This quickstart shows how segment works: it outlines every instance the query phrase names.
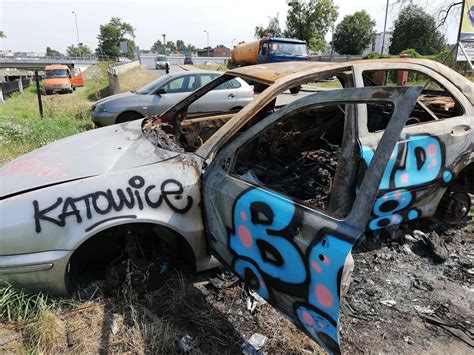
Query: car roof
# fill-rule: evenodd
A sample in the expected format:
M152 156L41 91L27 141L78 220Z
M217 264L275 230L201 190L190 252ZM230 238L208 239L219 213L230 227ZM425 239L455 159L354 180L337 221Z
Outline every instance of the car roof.
M68 66L66 65L50 65L45 67L45 70L49 70L64 69L68 69Z
M378 66L381 64L389 64L403 63L426 67L435 71L447 79L463 93L474 106L474 87L473 83L455 71L440 63L431 60L423 59L401 58L390 58L386 59L363 60L343 62L336 63L332 62L296 62L298 61L276 63L262 64L242 67L227 71L226 74L241 77L249 80L261 82L271 85L275 82L288 76L292 75L292 79L305 76L312 73L324 71L343 69L348 67L359 66L363 67L367 70L371 70L371 66ZM390 71L390 65L386 68Z

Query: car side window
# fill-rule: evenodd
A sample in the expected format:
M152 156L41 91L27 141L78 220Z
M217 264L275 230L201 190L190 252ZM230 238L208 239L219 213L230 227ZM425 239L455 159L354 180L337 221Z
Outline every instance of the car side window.
M335 185L335 179L338 162L340 158L344 132L346 108L352 105L336 104L311 106L298 111L288 113L282 119L254 138L238 150L231 174L240 179L255 185L269 189L287 196L299 202L312 208L318 208L339 217L346 217L337 213L333 213L330 207L330 201ZM349 208L343 214L350 211L355 195L355 186L351 186L351 191L347 197Z
M407 126L413 125L460 116L464 112L462 107L448 90L432 78L423 73L411 70L398 69L396 70L383 70L363 71L364 86L421 86L425 88L418 98L417 103L407 122ZM393 107L389 104L369 104L367 107L367 125L368 131L372 133L384 130L387 126Z
M213 80L219 75L215 74L200 74L201 84L201 86L203 86L207 84Z
M186 75L188 76L183 76L170 81L166 84L164 88L167 94L168 93L178 93L191 92L197 89L197 83L195 75Z
M235 79L231 79L231 80L226 83L228 83L230 88L235 89L236 89L241 87L241 83L237 80Z

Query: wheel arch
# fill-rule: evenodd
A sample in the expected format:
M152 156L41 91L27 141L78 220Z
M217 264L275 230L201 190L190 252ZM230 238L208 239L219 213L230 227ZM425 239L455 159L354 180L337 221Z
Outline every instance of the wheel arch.
M106 259L113 254L114 250L110 250L117 246L116 241L126 236L120 234L134 228L139 228L148 229L153 235L153 237L160 238L166 242L173 242L176 249L183 257L192 270L196 270L197 261L196 252L189 240L182 233L168 225L154 221L142 220L126 220L110 224L87 235L79 241L69 255L65 272L66 287L70 290L71 283L70 274L84 269L75 263L80 263L84 259L88 261L92 258L95 251L104 263L114 261ZM106 240L110 237L112 232L113 239ZM108 251L104 249L110 247ZM119 248L114 251L121 250ZM93 249L99 247L99 249Z
M144 118L145 116L144 114L136 110L126 110L118 115L116 119L116 123L122 123L127 121L121 121L126 114L136 114L141 116L142 117L136 119Z

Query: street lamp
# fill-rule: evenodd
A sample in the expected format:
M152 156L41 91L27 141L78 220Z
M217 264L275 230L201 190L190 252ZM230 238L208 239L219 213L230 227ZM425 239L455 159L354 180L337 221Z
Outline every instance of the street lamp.
M382 42L381 55L382 57L384 54L385 39L387 23L388 12L389 4L389 0L387 0L386 5L385 19L384 26L384 30L382 38Z
M77 13L76 15L75 11L72 11L72 15L73 13L75 17L76 30L77 38L77 40L79 51L81 57L82 55L82 51L80 45L79 33L78 28Z
M231 50L234 46L233 42L234 44L234 40L235 41L237 40L234 38L231 43Z
M207 57L209 58L210 55L209 54L210 49L209 42L209 32L206 30L203 31L206 32L207 36Z

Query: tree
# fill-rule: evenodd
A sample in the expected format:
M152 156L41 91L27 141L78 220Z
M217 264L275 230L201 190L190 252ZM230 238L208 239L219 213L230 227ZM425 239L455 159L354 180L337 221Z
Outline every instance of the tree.
M409 48L414 50L423 55L428 55L440 52L445 47L445 39L442 33L439 31L434 17L428 14L420 7L416 5L409 5L402 9L394 24L394 28L392 36L392 42L389 49L389 54L399 54L404 50Z
M338 15L338 8L333 4L333 0L288 0L288 5L290 8L287 15L285 36L305 40L313 50L322 51L326 47L325 36L328 31L333 25Z
M150 49L154 52L158 52L162 50L163 50L163 45L161 41L159 40L157 40Z
M433 13L436 17L437 27L438 28L445 25L451 15L458 14L462 7L463 1L444 0L444 1L439 2L438 6L434 9ZM416 4L414 5L426 6L426 0L398 0L396 4L402 8L407 5Z
M0 31L0 40L2 38L6 38L6 36L4 32L5 31Z
M181 53L182 51L186 49L186 46L183 40L177 40L176 43L176 50Z
M46 56L57 57L63 57L64 55L58 51L53 49L49 47L47 47L46 50Z
M134 41L129 38L135 38L134 31L135 29L129 23L123 22L119 17L112 17L109 23L100 26L100 32L97 38L99 42L99 45L96 51L98 54L111 56L114 57L118 57L122 55L120 49L120 42L124 41L128 41L128 49L127 56L131 58L134 56L134 51L135 45Z
M91 50L88 46L84 45L80 46L82 47L77 47L74 45L70 45L72 46L67 47L67 55L73 57L87 56L91 56L92 55L92 51Z
M172 41L167 41L166 46L167 49L171 51L169 52L175 52L176 50L176 46L174 42Z
M260 38L267 37L281 37L283 33L280 26L279 21L279 14L277 13L275 17L269 17L269 22L267 27L266 28L262 26L256 26L255 29L255 37Z
M353 15L344 16L344 18L336 27L334 35L334 49L340 54L360 55L375 40L376 34L374 28L376 23L365 10L354 13Z

